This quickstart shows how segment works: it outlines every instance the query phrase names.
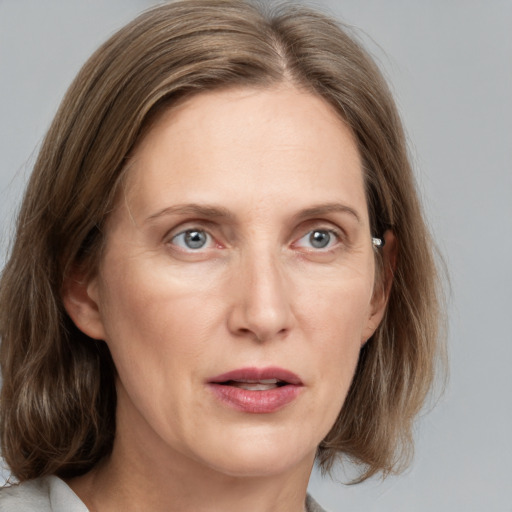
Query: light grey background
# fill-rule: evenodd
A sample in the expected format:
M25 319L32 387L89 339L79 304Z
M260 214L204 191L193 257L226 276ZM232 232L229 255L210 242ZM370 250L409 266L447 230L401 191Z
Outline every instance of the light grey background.
M347 487L313 475L310 490L324 506L334 511L462 511L511 512L512 504L512 156L512 1L456 0L317 0L315 4L363 30L359 33L391 81L410 139L411 149L428 218L448 265L452 287L449 343L451 362L451 380L446 394L436 408L420 420L417 427L417 452L413 465L406 474ZM102 41L141 10L159 2L145 0L0 0L0 231L0 266L6 253L13 214L34 161L36 150L65 90L83 62Z

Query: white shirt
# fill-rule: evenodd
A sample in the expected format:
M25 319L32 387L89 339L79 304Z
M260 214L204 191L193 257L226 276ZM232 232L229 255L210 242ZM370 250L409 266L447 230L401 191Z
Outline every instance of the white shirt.
M49 476L25 482L21 484L0 489L0 512L88 512L88 509L78 497L64 481L55 476Z
M47 476L8 487L0 488L0 512L89 512L85 505L65 482L56 476ZM306 501L306 508L307 512L326 512L308 495Z

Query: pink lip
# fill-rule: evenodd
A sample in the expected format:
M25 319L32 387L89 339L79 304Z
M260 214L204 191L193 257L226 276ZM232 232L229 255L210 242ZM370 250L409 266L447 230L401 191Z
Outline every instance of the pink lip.
M302 390L303 385L301 379L294 373L278 367L268 367L266 368L242 368L219 375L208 380L208 385L218 399L225 404L237 410L248 413L259 414L276 412L294 400ZM286 383L279 387L267 390L256 391L248 390L228 385L226 383L233 380L265 380L268 379L277 379Z

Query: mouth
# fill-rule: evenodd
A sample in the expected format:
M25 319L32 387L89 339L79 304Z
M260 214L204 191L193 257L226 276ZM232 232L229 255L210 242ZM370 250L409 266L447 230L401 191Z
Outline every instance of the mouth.
M261 368L244 368L236 370L214 377L208 381L208 385L216 397L224 405L246 413L260 414L276 412L296 399L304 387L300 378L292 372L276 367Z
M218 383L222 385L232 386L237 388L244 389L250 391L265 391L273 389L287 385L288 383L275 378L273 379L249 380L231 380L224 382Z

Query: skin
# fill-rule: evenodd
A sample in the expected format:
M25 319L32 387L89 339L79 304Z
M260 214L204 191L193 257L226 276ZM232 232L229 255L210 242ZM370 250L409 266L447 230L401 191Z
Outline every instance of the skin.
M337 418L352 380L361 347L374 332L383 315L387 298L374 287L375 266L360 157L352 133L324 100L286 84L269 90L235 89L200 94L163 113L133 153L123 192L107 223L105 252L97 275L87 282L77 276L67 283L64 293L65 307L79 328L91 337L107 341L118 371L117 433L112 456L90 472L69 482L91 511L130 510L175 511L301 511L316 449ZM246 367L280 366L297 374L304 383L297 399L271 414L251 414L232 409L217 399L207 385L208 379L231 370ZM185 246L184 230L200 231L208 242L196 251ZM326 248L313 247L309 235L316 230L330 240ZM385 250L394 245L388 237Z

